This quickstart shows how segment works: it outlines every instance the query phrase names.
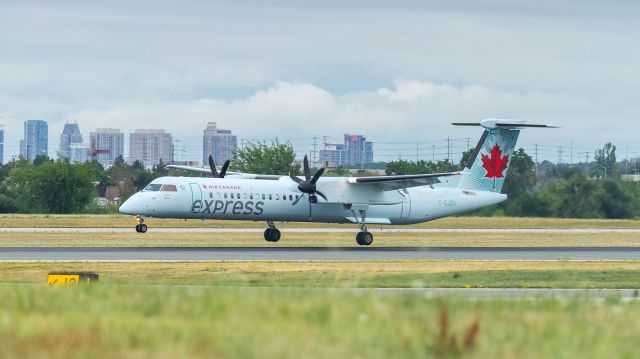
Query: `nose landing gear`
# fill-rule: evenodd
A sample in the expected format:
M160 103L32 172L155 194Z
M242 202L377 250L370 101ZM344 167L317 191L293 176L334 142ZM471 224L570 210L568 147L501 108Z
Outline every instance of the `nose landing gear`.
M280 231L276 228L274 223L272 222L274 221L267 221L269 228L266 229L264 233L264 237L266 241L272 242L276 242L280 240L281 236L281 235Z
M142 222L144 222L144 218L139 215L136 215L136 218L137 224L135 227L136 232L139 233L146 233L148 229L147 225Z

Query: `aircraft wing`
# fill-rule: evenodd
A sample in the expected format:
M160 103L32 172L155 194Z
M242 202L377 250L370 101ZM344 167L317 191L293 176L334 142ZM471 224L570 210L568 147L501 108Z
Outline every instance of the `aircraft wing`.
M381 176L359 177L349 179L349 183L356 185L372 185L380 187L385 191L394 190L440 183L439 177L456 176L462 174L459 172L452 172L448 173L423 174L407 175L397 175Z
M174 169L184 170L189 171L207 174L211 174L211 169L207 168L192 167L188 166L174 165L168 165L167 168Z
M247 173L229 171L225 174L229 177L247 179L272 180L277 180L283 176L279 175L263 175ZM168 165L167 168L183 170L212 175L211 174L211 169L207 168L192 167L188 166L174 165Z

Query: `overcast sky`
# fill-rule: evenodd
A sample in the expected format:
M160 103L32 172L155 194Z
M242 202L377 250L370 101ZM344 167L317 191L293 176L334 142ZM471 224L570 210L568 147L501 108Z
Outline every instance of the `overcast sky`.
M344 132L362 133L376 143L376 160L415 159L417 142L419 155L430 159L433 144L442 149L448 136L457 139L456 146L466 147L466 136L476 142L479 130L450 127L452 121L478 121L485 118L515 118L564 126L557 130L526 130L519 143L529 150L534 143L540 144L541 157L556 159L558 146L562 146L567 160L571 141L576 155L612 141L619 146L618 158L624 158L627 146L632 155L639 156L640 95L640 3L633 1L421 1L156 1L0 1L0 116L6 132L5 159L17 154L24 119L44 119L50 123L50 152L56 151L64 121L77 121L85 138L97 127L118 127L127 133L137 128L162 128L171 132L185 150L179 156L200 160L202 131L209 120L245 139L272 138L290 139L298 151L310 150L314 135L338 141Z

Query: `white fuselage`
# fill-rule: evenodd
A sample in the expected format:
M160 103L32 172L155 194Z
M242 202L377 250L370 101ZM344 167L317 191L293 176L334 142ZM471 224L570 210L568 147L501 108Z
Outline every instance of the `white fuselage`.
M193 219L320 222L337 223L356 223L362 210L366 211L366 224L409 224L423 222L469 211L504 201L507 195L490 192L467 190L451 187L415 187L399 190L385 191L374 185L351 184L346 177L322 177L317 184L317 189L327 197L327 202L318 197L318 203L310 203L307 196L299 191L296 183L287 177L271 180L237 178L163 177L155 180L144 190L133 195L120 208L121 213L145 217ZM306 196L293 205L297 196Z

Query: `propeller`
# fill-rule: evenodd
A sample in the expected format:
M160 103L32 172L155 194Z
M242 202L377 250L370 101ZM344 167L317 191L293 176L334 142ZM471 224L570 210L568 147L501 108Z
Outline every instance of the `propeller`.
M326 202L327 198L324 194L317 190L316 183L325 171L324 167L320 168L311 178L309 163L308 162L308 157L305 155L303 162L303 168L304 172L305 180L303 180L295 176L291 175L289 176L294 182L298 183L298 190L309 195L309 201L314 204L317 201L316 194L322 197ZM300 196L294 201L292 205L296 205L303 196Z
M224 178L225 176L230 163L230 160L225 161L225 162L222 167L220 172L218 174L215 164L213 160L212 155L209 155L208 160L212 175L215 178Z

